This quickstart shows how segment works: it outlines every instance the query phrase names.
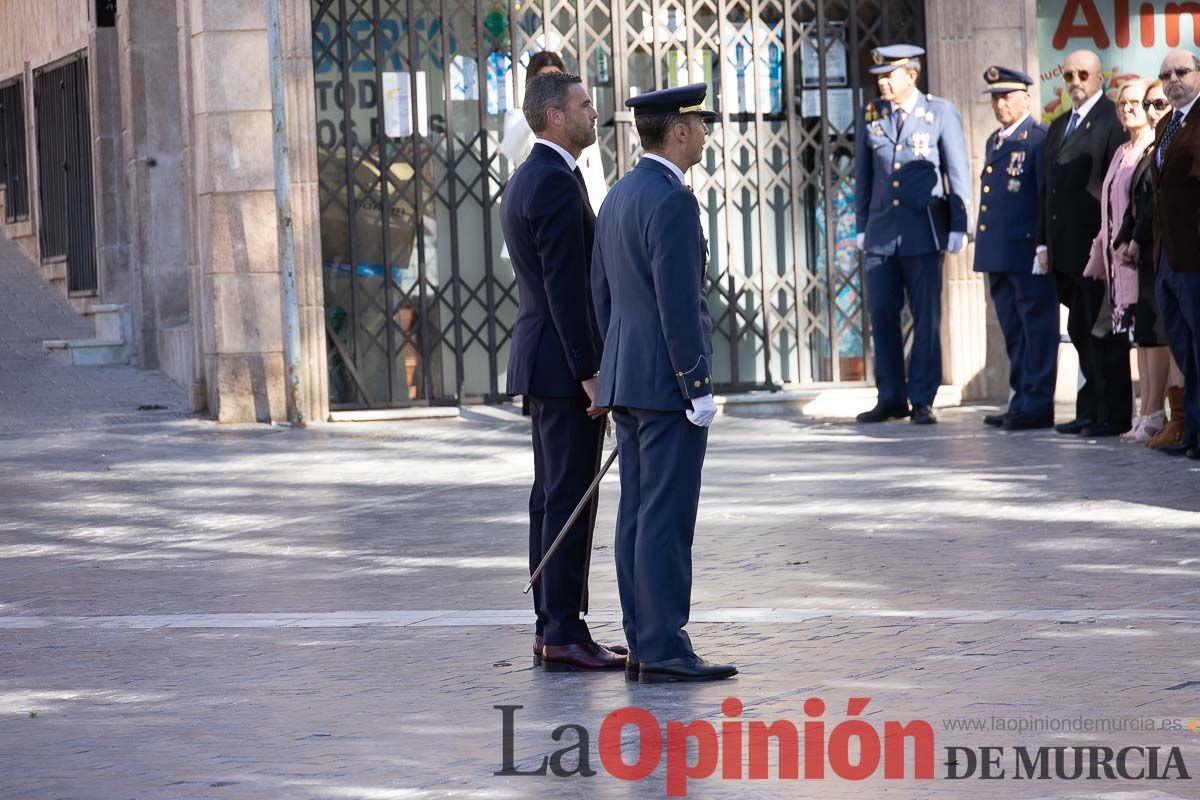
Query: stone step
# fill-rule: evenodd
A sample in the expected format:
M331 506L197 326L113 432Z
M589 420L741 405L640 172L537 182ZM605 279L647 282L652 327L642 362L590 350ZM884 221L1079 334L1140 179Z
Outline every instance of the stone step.
M123 305L115 304L91 304L83 314L92 317L96 334L94 339L48 340L43 342L46 351L76 366L98 366L130 363L132 355L130 321Z

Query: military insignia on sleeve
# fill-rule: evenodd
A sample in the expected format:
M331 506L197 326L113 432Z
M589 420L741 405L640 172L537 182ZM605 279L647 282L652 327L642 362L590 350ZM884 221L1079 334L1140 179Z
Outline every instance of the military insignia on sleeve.
M926 159L930 156L932 151L931 144L931 134L928 132L914 132L911 137L911 145L914 156L918 158Z
M1018 193L1021 188L1021 181L1016 178L1010 178L1007 184L1007 188L1010 193Z
M1014 178L1021 176L1024 170L1024 164L1026 151L1014 151L1010 155L1010 162L1007 169L1007 174Z

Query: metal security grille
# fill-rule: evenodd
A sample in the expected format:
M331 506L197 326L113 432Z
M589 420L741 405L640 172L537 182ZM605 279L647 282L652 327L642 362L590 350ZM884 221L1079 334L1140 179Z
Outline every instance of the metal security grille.
M701 81L710 84L709 103L721 115L703 163L690 173L710 243L710 308L714 316L715 376L724 391L865 380L870 371L861 268L854 247L853 127L857 109L877 90L866 71L872 47L894 41L924 44L922 0L536 0L532 3L441 0L314 0L314 45L322 236L332 406L340 408L452 403L500 398L517 300L512 268L503 251L498 212L502 188L516 166L498 151L506 110L519 107L529 55L543 49L557 50L591 90L598 111L600 148L609 184L637 163L637 135L623 100L651 88Z
M26 138L23 91L24 85L21 79L0 86L0 183L6 186L5 221L11 223L28 218L29 210L26 152Z
M66 260L68 292L82 294L93 293L97 287L92 185L91 138L88 97L88 68L86 56L80 56L56 68L36 71L34 75L41 253L43 261Z

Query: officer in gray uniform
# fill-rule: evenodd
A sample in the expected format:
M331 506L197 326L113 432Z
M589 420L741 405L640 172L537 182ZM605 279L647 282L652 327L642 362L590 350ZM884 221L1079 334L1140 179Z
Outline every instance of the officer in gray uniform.
M881 98L867 103L856 132L856 203L859 249L864 251L866 301L871 320L878 399L875 408L858 416L858 422L877 422L910 416L914 424L936 423L932 407L941 379L940 325L943 251L960 252L965 248L969 231L970 179L969 157L958 110L948 101L916 90L924 50L911 44L877 48L872 52ZM900 321L906 294L913 319L913 339L906 380L903 336Z
M985 417L984 422L1010 431L1052 427L1059 332L1059 314L1054 279L1046 274L1035 274L1031 266L1035 254L1039 197L1047 129L1031 117L1029 90L1034 80L1024 72L994 65L984 75L995 116L1002 127L988 137L981 180L981 202L976 232L974 270L988 274L989 287L1009 358L1011 398L1007 412Z

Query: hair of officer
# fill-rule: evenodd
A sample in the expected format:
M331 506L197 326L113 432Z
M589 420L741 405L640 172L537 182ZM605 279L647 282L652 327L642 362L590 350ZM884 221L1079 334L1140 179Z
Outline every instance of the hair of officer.
M635 117L635 124L642 146L646 149L659 150L663 148L674 125L680 123L687 123L683 115L672 113L639 116Z
M565 109L569 96L570 86L583 82L579 76L556 73L535 76L527 83L522 110L528 124L535 134L545 131L547 127L547 113L551 108Z
M538 52L532 55L526 70L526 83L533 79L543 69L547 67L555 67L565 73L566 69L565 64L559 54L553 51L546 50Z

